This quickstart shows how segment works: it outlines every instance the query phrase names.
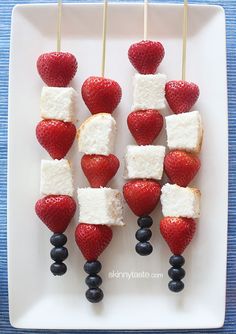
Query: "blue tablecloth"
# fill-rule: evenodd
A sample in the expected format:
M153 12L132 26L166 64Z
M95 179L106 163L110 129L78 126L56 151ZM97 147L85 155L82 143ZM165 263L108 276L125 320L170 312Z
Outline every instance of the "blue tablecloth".
M210 0L206 1L202 0L190 0L191 3L200 3L217 4L223 6L225 9L227 21L228 78L229 110L229 209L228 257L227 296L227 304L226 319L224 328L218 330L188 331L181 330L176 332L183 333L236 333L236 234L236 196L236 0L226 0L218 1ZM35 331L17 330L12 328L9 323L7 280L7 177L7 127L8 83L9 45L11 17L12 7L18 3L52 3L56 0L34 0L28 1L6 0L0 0L0 334L4 333L35 333L42 332L47 333L50 331ZM181 3L181 0L161 0L164 2ZM81 1L65 1L63 2L83 2ZM67 331L60 331L60 333L71 333ZM215 223L220 225L220 221ZM218 261L213 258L212 261ZM133 2L126 0L125 2ZM216 110L216 113L221 111Z

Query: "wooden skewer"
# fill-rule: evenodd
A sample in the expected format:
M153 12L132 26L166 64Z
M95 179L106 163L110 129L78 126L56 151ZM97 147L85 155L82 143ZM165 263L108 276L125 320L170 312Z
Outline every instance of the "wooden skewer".
M144 41L148 40L147 39L147 30L148 14L148 0L144 0Z
M188 23L188 0L184 0L184 9L183 26L183 40L182 57L182 80L185 81L186 77L186 63L187 45L187 41Z
M102 59L101 72L101 76L104 77L105 71L106 53L106 45L107 27L107 17L108 1L106 0L104 0L103 11L103 27L102 44Z
M62 13L62 0L58 0L58 6L57 23L57 52L60 52L61 50L61 29Z

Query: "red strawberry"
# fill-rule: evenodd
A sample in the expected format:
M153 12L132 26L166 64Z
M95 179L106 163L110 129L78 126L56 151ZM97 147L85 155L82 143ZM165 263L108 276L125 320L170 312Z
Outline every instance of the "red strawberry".
M76 128L74 124L69 122L65 122L56 120L43 120L38 123L36 130L36 136L39 142L47 151L53 159L62 159L67 153L71 147L75 138L76 134Z
M110 227L105 225L99 225L80 223L77 227L75 231L75 240L83 255L87 261L95 261L105 249L109 244L112 238L112 231Z
M37 201L35 207L35 211L38 216L51 231L55 233L63 233L66 229L74 215L76 210L76 204L73 198L69 196L65 195L49 195Z
M82 96L85 103L92 114L103 113L112 113L116 108L121 100L122 92L121 88L117 82L113 80L100 77L90 77L82 84Z
M192 239L196 229L196 224L195 220L188 218L166 217L161 220L160 225L160 230L163 237L169 246L170 250L176 255L181 255Z
M75 56L69 53L57 52L47 53L43 54L38 58L37 62L37 66L38 72L42 79L48 86L57 87L66 87L74 77L76 73L78 65Z
M159 183L153 180L143 180L139 179L137 180L133 180L128 182L124 185L123 190L124 197L127 203L134 214L138 216L149 215L155 208L159 201L160 197L161 188Z
M91 154L93 155L84 155L81 160L81 164L83 171L89 182L91 187L95 188L104 187L106 186L109 181L113 178L117 171L119 167L119 161L117 157L116 156L111 154L107 156L101 155Z
M196 156L190 153L183 151L176 150L168 153L165 157L164 164L164 168L167 175L171 182L180 186L185 187L190 183L197 173L200 168L201 164L200 159Z
M130 131L133 136L138 144L139 145L150 145L156 138L159 134L163 126L163 118L161 114L156 110L148 109L150 110L145 110L135 111L129 114L128 118L127 119L127 123Z
M165 91L165 95L168 103L172 111L176 114L182 113L189 112L192 107L196 102L198 99L200 92L199 93L199 88L196 84L187 82L185 81L171 81L166 84Z
M159 42L152 41L148 40L146 41L142 41L131 45L128 51L128 56L131 63L138 72L142 74L154 74L164 57L165 53L165 51L163 45Z

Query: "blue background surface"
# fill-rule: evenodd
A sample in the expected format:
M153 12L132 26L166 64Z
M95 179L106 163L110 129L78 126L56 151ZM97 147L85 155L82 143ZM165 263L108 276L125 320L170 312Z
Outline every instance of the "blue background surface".
M202 3L222 5L225 9L227 22L227 48L228 70L229 119L229 221L228 244L228 262L227 285L227 302L226 319L224 328L217 330L187 331L171 331L171 333L236 333L236 225L236 127L236 0L213 1L213 0L204 1L200 0L188 0L192 3ZM5 0L0 0L0 334L11 333L73 333L69 331L37 331L17 330L12 328L9 323L7 280L7 218L6 214L7 202L7 121L8 87L9 40L10 36L11 13L13 6L19 3L53 3L57 1L53 0L46 0L42 1L36 0L27 1ZM162 0L161 2L182 3L182 0ZM67 1L63 1L77 3L83 1ZM222 223L217 220L216 224ZM161 331L155 331L155 333L160 333ZM134 2L125 0L124 2ZM221 111L216 109L216 113ZM213 258L212 261L218 261ZM168 333L168 331L161 332Z

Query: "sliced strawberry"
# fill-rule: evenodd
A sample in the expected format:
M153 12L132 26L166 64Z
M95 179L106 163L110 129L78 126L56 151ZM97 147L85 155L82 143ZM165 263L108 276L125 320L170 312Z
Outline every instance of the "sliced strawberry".
M92 114L103 113L112 113L116 108L121 100L122 92L121 88L117 82L113 80L100 77L90 77L82 84L82 96L85 103Z
M57 52L47 53L43 54L38 58L37 62L37 66L38 72L42 79L48 86L55 87L64 87L68 86L68 85L75 75L77 70L78 65L75 56L69 53Z
M39 142L47 151L53 159L63 159L71 147L75 138L76 134L76 128L74 124L69 122L65 122L56 120L43 120L38 123L36 130L36 136Z
M128 182L124 185L123 190L124 197L128 205L135 215L139 216L143 216L148 215L154 210L159 201L160 197L161 188L159 183L153 180L143 180L133 180Z
M200 93L199 88L196 84L190 82L182 81L171 81L166 84L165 91L165 96L171 110L176 114L183 113L191 111L190 110L197 101Z
M83 171L89 182L91 187L95 188L104 187L107 185L107 184L115 175L116 174L120 164L118 159L115 155L111 154L107 156L101 155L97 155L94 154L90 155L84 155L81 160L81 164Z
M177 255L181 255L192 239L196 229L196 224L195 220L188 218L165 217L161 220L160 225L160 230L163 237L169 246L169 247L173 254Z
M201 164L200 159L196 156L190 153L183 151L177 150L176 150L169 152L165 157L164 162L164 166L165 172L172 183L176 184L180 186L185 187L190 183L197 173L200 168Z
M96 225L90 224L80 223L77 227L75 231L75 238L76 242L82 253L84 257L87 261L95 261L105 249L109 244L112 238L112 232L111 228L105 225Z
M127 119L127 123L130 131L136 141L138 145L150 145L156 138L159 134L162 129L163 125L163 118L161 114L156 110L148 109L150 110L145 110L135 111L129 114L129 115Z
M52 232L57 233L63 233L66 229L74 215L76 210L76 204L73 198L69 196L65 195L49 195L37 201L35 207L35 211L38 216L43 222Z
M165 51L163 45L159 42L147 40L146 41L142 41L131 45L128 52L128 56L131 63L138 72L142 74L154 74L164 57L165 53Z

